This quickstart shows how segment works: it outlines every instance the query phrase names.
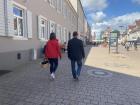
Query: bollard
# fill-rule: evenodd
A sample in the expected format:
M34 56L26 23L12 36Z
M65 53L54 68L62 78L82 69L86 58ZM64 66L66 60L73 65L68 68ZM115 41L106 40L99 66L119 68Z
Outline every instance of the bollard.
M37 60L37 51L34 47L32 50L32 60Z

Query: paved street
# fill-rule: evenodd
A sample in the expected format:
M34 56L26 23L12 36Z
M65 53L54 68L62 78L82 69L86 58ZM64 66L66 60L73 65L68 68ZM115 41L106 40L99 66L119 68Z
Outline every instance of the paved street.
M50 80L49 71L44 69L40 67L39 62L40 61L31 62L26 65L17 68L12 72L8 74L4 75L0 77L0 105L140 105L140 77L134 75L130 75L116 71L110 70L109 66L108 69L101 66L102 62L106 62L107 62L107 58L105 61L105 58L100 58L102 57L98 51L107 51L101 48L92 48L88 47L85 49L88 55L85 65L83 66L81 76L79 81L74 81L71 74L70 67L70 63L66 57L66 55L64 55L62 60L59 63L59 67L56 73L56 77L55 81ZM99 71L103 71L107 72L112 74L108 76L98 76L90 75L88 71L92 71L91 70ZM102 59L102 61L101 63L100 61L99 63L98 58ZM104 52L102 52L102 54L107 54ZM134 69L134 71L136 70L138 69ZM95 62L96 59L97 62ZM120 72L120 67L119 70ZM98 73L101 74L103 73Z
M126 51L126 49L124 47L120 46L119 49L119 54L113 53L115 51L113 50L112 49L110 55L109 52L108 48L102 48L104 47L96 48L97 47L90 49L89 55L88 53L88 58L86 60L85 64L92 67L95 67L104 69L116 72L129 75L133 76L140 77L140 49L137 50L139 51L135 51L132 47L130 50L131 51Z

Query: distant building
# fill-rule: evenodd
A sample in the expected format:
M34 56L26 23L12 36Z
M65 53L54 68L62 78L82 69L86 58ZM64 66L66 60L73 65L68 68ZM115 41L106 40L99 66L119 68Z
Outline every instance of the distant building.
M92 42L92 39L91 28L89 24L87 24L87 40L88 42Z
M100 36L100 40L102 40L103 39L104 31L101 31Z
M96 40L96 33L94 31L93 39L91 40Z
M112 31L111 27L107 27L103 32L102 39L103 37L104 42L109 42L109 36L111 31Z
M138 37L140 37L140 18L138 21L137 19L133 25L129 25L128 28L127 40L129 41L133 41L137 40Z

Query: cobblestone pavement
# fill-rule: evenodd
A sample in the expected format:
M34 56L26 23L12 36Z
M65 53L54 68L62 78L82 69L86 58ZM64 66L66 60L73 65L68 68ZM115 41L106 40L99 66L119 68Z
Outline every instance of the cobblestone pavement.
M106 77L98 77L92 76L87 73L87 71L92 69L95 70L99 70L101 69L92 67L84 66L83 65L82 72L82 73L79 81L74 81L71 74L70 67L70 63L66 57L62 57L64 58L58 63L60 64L58 69L56 73L56 79L53 81L49 79L49 71L44 69L40 67L39 62L39 61L29 63L29 64L25 65L22 67L17 68L12 72L3 76L0 77L0 105L140 105L140 78L122 74L112 72L112 76ZM90 48L86 48L87 52Z

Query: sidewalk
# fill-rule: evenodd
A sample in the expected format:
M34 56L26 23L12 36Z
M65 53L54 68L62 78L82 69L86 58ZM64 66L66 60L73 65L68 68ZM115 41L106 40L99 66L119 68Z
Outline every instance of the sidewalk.
M49 78L49 71L44 69L40 67L39 62L40 61L32 62L22 67L16 69L12 72L3 76L0 77L0 105L140 105L140 78L134 76L128 75L121 73L115 72L111 72L106 69L95 68L93 64L96 63L95 66L101 66L94 61L92 63L92 60L96 59L100 57L99 60L106 61L102 56L94 56L93 55L97 54L98 51L102 51L102 55L105 53L105 49L96 48L92 48L88 47L85 49L87 54L89 54L86 61L91 61L91 66L88 66L84 65L82 69L82 73L79 81L74 81L71 74L70 63L65 54L63 58L59 63L60 64L58 70L56 74L56 80L52 82ZM108 77L98 77L87 74L89 70L106 71L107 71L113 74L112 75Z

